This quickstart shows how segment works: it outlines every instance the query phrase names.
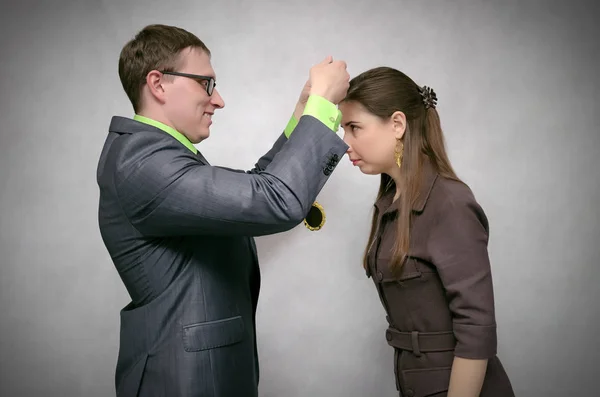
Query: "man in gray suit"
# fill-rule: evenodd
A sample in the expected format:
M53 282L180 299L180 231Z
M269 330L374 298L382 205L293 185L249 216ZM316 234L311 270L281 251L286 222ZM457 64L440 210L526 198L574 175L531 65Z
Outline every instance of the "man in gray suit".
M341 115L335 105L345 96L349 79L345 63L328 59L313 67L290 122L272 147L250 171L233 170L209 164L193 145L208 137L213 113L225 105L215 85L216 77L210 62L210 51L196 36L180 28L151 24L123 47L119 62L119 76L135 112L135 118L113 117L97 169L97 180L100 189L99 224L104 243L132 300L121 311L120 345L115 377L117 396L196 397L215 396L256 397L259 376L255 329L255 316L261 276L253 237L287 231L300 223L348 147L336 134Z

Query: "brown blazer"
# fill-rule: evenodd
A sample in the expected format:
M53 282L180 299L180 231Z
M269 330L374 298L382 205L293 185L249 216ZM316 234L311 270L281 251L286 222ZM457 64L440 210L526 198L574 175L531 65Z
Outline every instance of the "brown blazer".
M375 203L378 231L368 254L367 276L372 277L387 315L389 326L386 332L387 342L395 348L394 363L397 389L406 397L446 396L454 356L473 359L489 359L481 397L512 397L514 393L508 377L497 355L497 338L492 279L487 249L488 237L488 220L467 185L441 177L427 161L425 165L420 197L413 209L410 250L399 277L393 278L389 266L397 227L396 220L400 199L392 203L395 189L391 189Z

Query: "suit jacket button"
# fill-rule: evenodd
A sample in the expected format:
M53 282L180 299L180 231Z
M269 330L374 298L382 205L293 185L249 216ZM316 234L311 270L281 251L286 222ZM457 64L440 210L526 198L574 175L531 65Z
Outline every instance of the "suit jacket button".
M392 336L390 331L388 330L386 330L386 339L387 341L391 341L392 340Z
M325 168L323 171L323 173L327 176L328 176L332 173L331 172L329 168Z
M407 389L406 392L406 397L413 397L414 395L414 391L411 389Z
M337 154L333 154L332 158L337 162L339 160L339 156Z

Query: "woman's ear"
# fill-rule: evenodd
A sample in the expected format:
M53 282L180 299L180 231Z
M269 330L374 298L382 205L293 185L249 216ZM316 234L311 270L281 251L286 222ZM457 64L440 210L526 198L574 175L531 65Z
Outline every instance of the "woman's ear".
M402 139L403 136L406 129L406 117L404 113L400 111L397 111L392 114L391 118L392 126L394 130L396 140L397 139Z

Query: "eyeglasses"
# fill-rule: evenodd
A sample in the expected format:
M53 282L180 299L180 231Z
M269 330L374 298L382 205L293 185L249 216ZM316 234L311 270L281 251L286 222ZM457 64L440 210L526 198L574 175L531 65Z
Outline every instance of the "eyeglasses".
M214 77L191 74L184 73L171 71L160 71L164 74L178 76L190 78L194 80L200 84L204 86L203 81L208 81L205 87L207 94L211 96L216 85Z

